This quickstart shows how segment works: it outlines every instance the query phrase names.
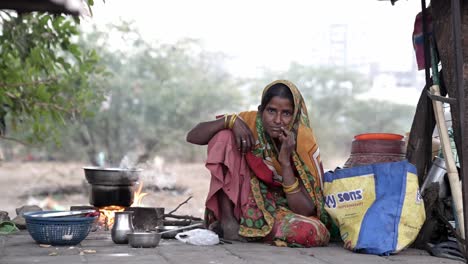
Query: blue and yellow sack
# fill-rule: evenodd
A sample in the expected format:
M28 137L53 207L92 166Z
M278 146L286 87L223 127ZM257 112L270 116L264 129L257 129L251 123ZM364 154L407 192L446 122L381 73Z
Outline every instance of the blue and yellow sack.
M346 248L357 252L380 255L387 255L398 252L410 245L416 238L425 220L425 213L424 204L419 191L418 179L415 166L406 161L380 163L327 172L324 176L324 184L325 208L338 226Z

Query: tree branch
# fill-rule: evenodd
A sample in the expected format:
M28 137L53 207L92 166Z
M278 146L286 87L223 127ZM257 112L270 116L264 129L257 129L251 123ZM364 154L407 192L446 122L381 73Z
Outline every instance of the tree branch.
M23 86L34 86L40 84L49 84L57 81L58 79L57 77L53 77L48 79L43 80L31 81L33 82L17 83L12 84L6 83L0 83L0 87L7 88L15 88Z
M67 109L55 104L45 103L40 102L36 102L35 104L42 107L53 108L56 110L59 110L70 114L74 112L74 109Z
M189 196L186 200L177 206L174 210L171 211L166 215L170 215L179 209L182 205L187 203L193 196Z
M19 143L25 146L32 146L32 144L27 143L18 139L13 138L9 137L7 137L0 135L0 139L12 141Z

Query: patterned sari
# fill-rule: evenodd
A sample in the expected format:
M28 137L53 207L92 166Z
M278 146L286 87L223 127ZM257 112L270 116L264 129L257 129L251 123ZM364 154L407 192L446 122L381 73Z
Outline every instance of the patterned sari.
M293 121L288 129L296 135L297 147L292 156L294 172L306 190L316 208L316 216L306 217L292 212L289 208L286 196L281 187L282 178L280 174L281 167L277 159L278 154L269 135L264 131L260 113L256 111L244 112L238 114L249 127L253 133L256 143L254 149L246 157L249 171L249 175L239 182L239 190L246 190L245 186L249 186L248 191L238 192L241 198L229 197L239 211L236 215L240 223L239 235L251 240L260 240L272 243L279 246L302 247L321 246L326 245L330 238L330 234L326 227L331 225L329 216L324 209L324 203L321 188L321 179L323 172L320 159L319 150L312 130L310 126L306 108L302 96L294 84L288 81L280 80L270 84L264 89L262 98L274 84L281 83L290 88L294 98L294 106ZM207 221L213 220L209 200L214 198L212 194L207 201ZM235 177L236 172L231 170L230 174ZM231 190L232 186L226 189ZM268 170L269 174L264 172Z

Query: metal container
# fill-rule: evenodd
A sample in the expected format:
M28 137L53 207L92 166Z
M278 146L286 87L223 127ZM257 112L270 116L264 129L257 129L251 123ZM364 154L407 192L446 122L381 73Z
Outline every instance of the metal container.
M93 167L84 167L85 177L90 185L90 195L89 199L90 203L96 207L112 206L113 205L128 207L133 203L134 195L133 187L138 180L142 169L136 169L113 168Z
M128 234L129 245L136 248L150 248L155 247L159 244L161 237L161 235L157 233L153 232L134 232Z
M155 231L158 227L163 226L164 212L166 208L160 207L127 207L124 211L134 211L133 217L133 221L134 227L136 231Z
M115 217L114 224L111 230L111 236L114 243L119 244L124 244L128 243L128 234L134 232L134 226L133 228L132 218L133 212L131 211L124 211L122 212L115 212Z
M90 192L89 201L93 206L97 207L114 206L112 205L126 207L131 206L134 200L134 193L133 186L121 185L123 186L111 185L90 185Z
M88 182L93 185L133 185L138 181L140 173L143 170L139 169L135 169L113 168L91 167L84 167L85 175Z
M133 247L141 247L145 248L150 247L155 247L159 244L161 237L162 237L167 234L174 232L174 237L180 230L190 229L203 226L203 223L198 223L196 224L190 225L188 226L176 227L172 229L157 233L153 232L133 232L128 234L128 243Z
M423 195L425 191L429 186L432 183L438 182L439 184L439 198L445 198L447 195L447 186L444 181L444 177L447 171L446 172L445 160L441 158L437 157L435 157L430 169L421 187L421 194Z

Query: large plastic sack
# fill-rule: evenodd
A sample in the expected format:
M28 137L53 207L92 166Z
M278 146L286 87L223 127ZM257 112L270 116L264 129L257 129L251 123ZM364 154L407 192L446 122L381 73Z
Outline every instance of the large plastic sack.
M179 233L175 236L176 239L182 242L194 245L206 246L211 245L215 245L219 243L219 238L217 234L212 231L205 229L194 229L192 230L191 230Z
M324 184L325 208L339 226L341 236L346 248L356 252L380 255L387 255L398 252L407 247L415 240L425 220L425 213L424 204L419 191L418 179L415 166L406 161L398 162L380 163L327 172L324 176Z

